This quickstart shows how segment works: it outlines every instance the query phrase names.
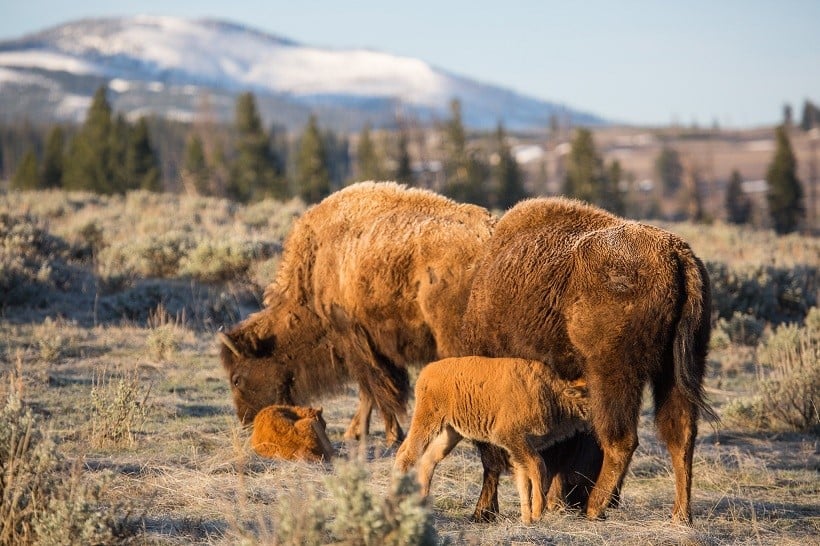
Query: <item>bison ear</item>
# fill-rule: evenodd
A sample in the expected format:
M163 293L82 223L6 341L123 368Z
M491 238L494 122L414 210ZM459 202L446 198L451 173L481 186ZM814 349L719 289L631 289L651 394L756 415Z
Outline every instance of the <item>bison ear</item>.
M563 393L566 397L571 398L585 398L588 396L587 383L585 378L581 378L574 381L570 382L568 386L564 389Z

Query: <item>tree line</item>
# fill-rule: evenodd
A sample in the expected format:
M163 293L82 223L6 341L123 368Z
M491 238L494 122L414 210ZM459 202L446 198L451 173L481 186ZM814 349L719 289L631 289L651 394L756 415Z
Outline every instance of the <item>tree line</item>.
M113 111L104 86L96 91L84 122L78 127L52 126L41 142L33 129L24 127L16 140L29 143L11 178L10 187L17 190L60 188L110 194L139 189L150 191L181 191L248 202L265 198L286 199L297 196L312 204L345 185L360 180L392 180L431 188L457 200L503 210L530 195L521 166L517 163L504 127L500 123L493 133L470 139L462 121L460 101L452 100L448 118L439 127L441 148L435 151L437 173L425 173L425 162L410 153L411 134L403 124L393 133L375 135L373 129L366 125L351 144L350 138L321 128L315 115L310 117L298 138L275 126L265 130L252 93L242 93L236 100L234 125L227 127L206 121L180 127L169 122L142 117L133 122ZM705 220L697 180L687 179L680 155L674 148L665 145L654 162L660 190L649 206L641 210L629 206L625 173L617 159L607 163L597 150L591 130L577 127L570 142L570 151L563 159L560 192L605 208L617 214L646 217L663 217L658 202L678 201L680 218ZM773 228L782 234L798 229L805 213L802 188L796 174L796 163L785 126L776 131L776 150L767 173L767 202ZM750 222L753 204L743 190L743 178L736 170L728 184L724 204L728 221L741 224ZM804 111L804 122L814 126L816 108ZM3 164L2 152L8 148L0 145L0 168Z

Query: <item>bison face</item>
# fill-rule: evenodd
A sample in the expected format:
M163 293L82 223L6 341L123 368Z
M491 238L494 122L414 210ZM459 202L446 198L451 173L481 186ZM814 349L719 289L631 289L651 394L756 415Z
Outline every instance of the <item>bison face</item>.
M251 424L258 411L267 406L275 404L294 405L293 392L294 375L292 371L286 369L281 359L277 358L277 354L274 337L261 342L251 343L238 333L225 334L219 333L221 344L221 361L227 373L238 418L246 425Z

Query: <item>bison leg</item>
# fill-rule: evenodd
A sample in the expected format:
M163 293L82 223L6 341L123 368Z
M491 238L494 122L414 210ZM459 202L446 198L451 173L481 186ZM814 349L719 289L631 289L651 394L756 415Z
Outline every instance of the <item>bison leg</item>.
M498 486L500 475L508 466L507 456L502 449L484 442L474 442L479 451L483 467L483 480L482 489L472 518L473 522L493 522L499 513Z
M614 378L588 374L588 380L593 426L600 442L603 453L603 460L601 469L587 504L587 516L591 519L604 519L606 508L610 505L615 492L622 484L633 454L638 445L638 437L637 430L642 391L640 383L634 382L628 378L620 385Z
M343 436L347 440L356 440L366 438L369 433L371 415L374 403L371 397L365 391L360 389L359 398L359 403L356 412Z
M697 419L698 411L696 405L691 403L677 387L672 387L668 395L662 400L656 399L656 423L659 435L665 443L670 454L675 478L676 492L672 515L673 521L681 523L691 524L692 520L690 504L691 494L693 456L695 440L697 433Z
M385 426L386 444L389 446L398 445L403 441L405 437L396 415L391 412L386 412L383 414Z

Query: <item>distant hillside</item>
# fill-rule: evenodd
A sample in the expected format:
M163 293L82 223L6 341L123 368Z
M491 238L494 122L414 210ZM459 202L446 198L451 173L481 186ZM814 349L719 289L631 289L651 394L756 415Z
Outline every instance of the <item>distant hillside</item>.
M575 124L601 125L603 118L554 103L525 96L510 90L465 79L417 59L368 50L337 50L313 47L223 21L140 16L124 18L94 19L72 22L15 40L0 43L0 119L28 119L44 121L82 119L95 88L108 82L115 107L132 115L153 113L178 119L192 119L207 97L207 109L218 118L232 119L234 95L247 89L255 93L265 119L293 128L302 126L311 112L317 112L323 124L339 129L357 129L366 121L382 126L393 125L397 115L411 116L424 122L445 117L450 99L460 98L465 124L473 128L491 128L501 120L511 130L544 129L554 114Z

